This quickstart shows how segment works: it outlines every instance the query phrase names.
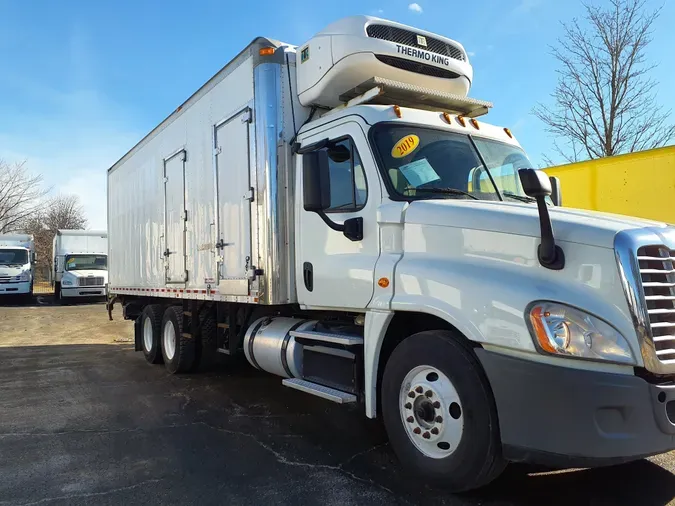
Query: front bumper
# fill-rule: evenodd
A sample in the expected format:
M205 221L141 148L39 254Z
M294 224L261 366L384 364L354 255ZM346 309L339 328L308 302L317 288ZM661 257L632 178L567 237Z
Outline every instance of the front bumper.
M102 297L106 296L106 287L103 286L99 287L84 286L80 287L65 287L61 286L61 296L64 298L91 297Z
M654 385L636 376L573 369L534 362L477 349L476 352L490 382L497 406L504 456L511 461L535 463L555 467L591 467L625 462L669 451L675 447L675 385Z
M0 283L0 296L5 295L12 295L27 294L31 293L31 281L26 282L6 283Z

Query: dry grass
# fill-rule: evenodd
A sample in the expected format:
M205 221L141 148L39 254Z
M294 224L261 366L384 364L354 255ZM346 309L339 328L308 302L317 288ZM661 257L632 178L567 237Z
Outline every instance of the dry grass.
M49 294L53 293L53 287L49 281L35 281L33 288L34 293L39 294Z

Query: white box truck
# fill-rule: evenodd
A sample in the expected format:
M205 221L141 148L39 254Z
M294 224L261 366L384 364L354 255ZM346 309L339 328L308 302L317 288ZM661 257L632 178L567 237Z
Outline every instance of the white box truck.
M491 104L466 97L473 76L466 52L458 41L382 19L359 16L338 21L298 48L262 37L255 40L107 171L111 303L121 301L125 318L134 320L136 347L150 363L163 363L170 373L188 373L214 353L243 353L254 367L282 377L282 385L338 403L361 403L366 417L382 416L393 448L405 466L456 491L488 484L512 460L567 467L606 465L675 449L675 230L665 224L554 207L551 181L532 166L511 131L477 119Z
M57 230L53 240L53 279L55 298L59 303L78 298L105 297L107 293L108 277L107 257L108 253L108 236L106 231L88 230Z
M0 234L0 302L8 296L20 296L27 300L31 300L33 293L35 254L34 239L32 235L22 234Z

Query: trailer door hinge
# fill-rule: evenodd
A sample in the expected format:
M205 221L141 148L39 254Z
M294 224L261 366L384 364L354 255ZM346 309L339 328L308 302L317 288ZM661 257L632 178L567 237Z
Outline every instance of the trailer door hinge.
M165 184L169 181L168 177L165 176L163 179L163 181Z
M186 210L184 210L181 217L183 221L188 221L188 211Z
M251 109L247 109L241 117L241 122L244 123L251 123L252 121L252 111Z
M254 200L254 188L252 187L243 195L243 199L248 200L251 202L255 201Z
M222 147L218 147L214 148L214 155L220 155L222 152Z

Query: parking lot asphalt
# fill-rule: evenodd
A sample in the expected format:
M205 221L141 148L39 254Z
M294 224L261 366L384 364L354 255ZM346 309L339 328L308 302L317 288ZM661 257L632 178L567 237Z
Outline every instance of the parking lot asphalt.
M510 466L505 474L486 489L457 497L401 470L379 422L364 419L361 406L341 406L282 387L280 379L254 370L244 363L196 375L170 376L162 366L151 366L133 349L131 324L120 317L109 323L102 304L58 307L37 304L31 307L0 307L0 505L119 504L295 504L348 505L352 504L489 505L675 505L675 457L673 453L616 467L546 473L522 466Z

